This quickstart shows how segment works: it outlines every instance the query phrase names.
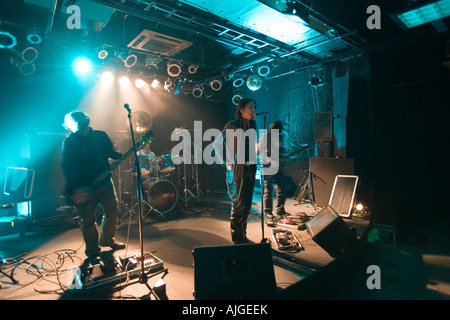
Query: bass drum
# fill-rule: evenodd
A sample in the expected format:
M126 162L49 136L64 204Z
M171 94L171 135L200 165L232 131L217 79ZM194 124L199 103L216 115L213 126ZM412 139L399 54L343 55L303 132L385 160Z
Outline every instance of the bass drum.
M172 182L165 180L158 181L156 180L150 179L143 182L143 187L145 195L146 201L157 210L161 213L166 213L171 211L176 206L178 199L178 193L176 188Z

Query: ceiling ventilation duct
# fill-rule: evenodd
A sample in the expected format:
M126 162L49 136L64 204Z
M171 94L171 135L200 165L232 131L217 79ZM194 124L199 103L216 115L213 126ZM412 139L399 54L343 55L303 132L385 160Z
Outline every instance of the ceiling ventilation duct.
M165 56L171 56L191 46L194 43L165 35L148 30L143 30L140 34L135 37L127 46L134 49L138 49L144 51Z

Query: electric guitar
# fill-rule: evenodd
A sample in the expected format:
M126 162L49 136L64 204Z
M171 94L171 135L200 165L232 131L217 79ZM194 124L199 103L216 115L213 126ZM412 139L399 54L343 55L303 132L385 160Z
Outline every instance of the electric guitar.
M116 168L133 152L134 152L134 148L132 147L124 154L118 159L106 170L100 173L88 186L82 187L78 187L71 190L69 194L66 198L68 199L69 203L77 207L88 208L93 205L92 201L98 193L105 189L105 187L99 187L99 183L100 183ZM148 130L136 144L138 146L142 145L148 139L153 136L152 130Z

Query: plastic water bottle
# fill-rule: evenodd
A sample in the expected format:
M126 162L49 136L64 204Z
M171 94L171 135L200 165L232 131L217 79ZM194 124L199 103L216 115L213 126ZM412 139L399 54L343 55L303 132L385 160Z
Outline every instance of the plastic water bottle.
M67 271L69 275L68 279L67 280L67 287L70 289L82 289L81 275L81 271L79 267L75 265L72 265L68 267Z

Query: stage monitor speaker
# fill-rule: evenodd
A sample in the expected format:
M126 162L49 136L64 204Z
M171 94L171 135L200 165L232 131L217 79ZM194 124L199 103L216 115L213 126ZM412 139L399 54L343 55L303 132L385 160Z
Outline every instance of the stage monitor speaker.
M331 206L327 206L306 224L308 232L313 240L332 256L341 254L351 243L353 234L352 232L343 219Z
M7 167L4 188L4 194L15 197L17 197L21 200L28 199L30 198L33 190L34 176L34 171L27 168L15 167Z
M331 196L330 195L329 205L335 209L338 214L344 217L351 217L353 210L354 203L358 181L359 177L354 175L337 175L334 184Z
M313 199L316 204L320 206L328 206L335 179L337 175L354 175L354 159L348 158L326 158L314 157L310 159L309 164L311 175L311 191L313 195Z
M276 291L276 284L271 252L271 246L267 243L261 244L243 244L223 246L196 247L193 252L195 269L194 276L195 287L194 292L195 299L200 300L232 300L255 299L270 299Z

